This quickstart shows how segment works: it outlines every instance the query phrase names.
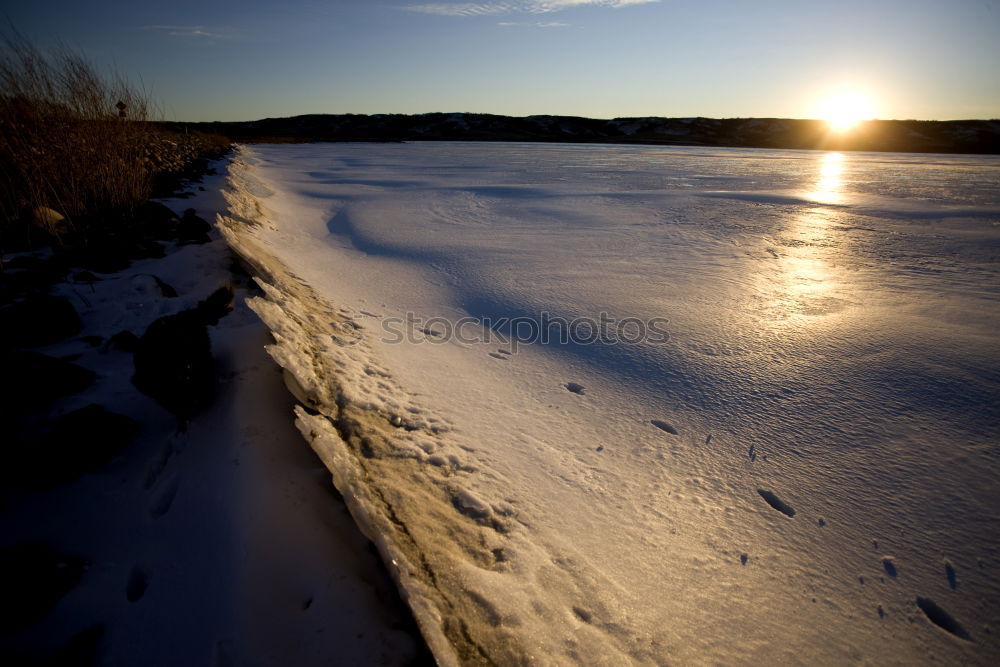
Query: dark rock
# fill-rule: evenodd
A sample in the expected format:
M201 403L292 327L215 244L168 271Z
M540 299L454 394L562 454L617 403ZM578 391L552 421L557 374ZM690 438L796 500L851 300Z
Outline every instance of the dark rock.
M233 291L228 285L215 292L193 309L156 319L139 340L134 353L134 369L133 383L140 391L152 397L181 419L189 419L208 406L214 397L217 382L207 325L214 324L232 308Z
M34 250L49 245L51 238L41 230L23 218L9 221L5 224L0 223L0 247L6 252L18 252Z
M78 282L89 283L97 282L102 279L93 273L89 271L80 271L73 276L73 279Z
M0 634L6 635L35 623L45 616L78 582L86 569L86 563L81 559L61 553L44 544L18 544L0 547L0 590L4 591L0 599Z
M148 201L137 209L135 213L136 224L141 232L162 241L176 240L178 219L177 215L169 208L158 202Z
M119 351L130 352L134 352L138 344L139 338L129 330L124 330L111 336L108 341L108 346Z
M63 214L48 207L42 206L25 207L20 214L22 218L39 229L57 243L61 236L70 232L72 228L72 226Z
M197 309L207 324L213 325L217 324L219 320L231 311L233 307L234 295L232 284L228 284L219 288L204 300L199 302Z
M41 293L49 286L64 280L69 271L70 266L64 253L58 253L51 257L34 261L24 262L19 270L6 270L0 271L0 303L11 303L27 294L34 294Z
M32 295L22 301L3 308L0 312L0 345L9 346L32 347L54 343L79 333L83 327L76 310L68 300L62 297L47 295Z
M195 214L195 210L188 208L184 213L177 227L177 237L181 242L204 243L211 241L208 235L211 228L208 222Z
M139 390L153 398L179 417L187 419L192 417L210 404L215 392L216 380L206 323L194 309L160 318L152 323L139 340L134 353L134 368L133 383Z
M0 406L0 412L9 409L31 413L41 411L56 398L77 393L91 385L96 377L94 373L71 362L32 351L20 350L12 350L0 355L3 365L6 400Z
M127 269L131 264L129 244L117 239L105 239L98 242L93 242L77 250L76 257L76 263L86 269L105 274L115 273Z
M129 257L134 260L150 258L163 258L166 254L164 245L152 239L137 239L132 242L129 249Z

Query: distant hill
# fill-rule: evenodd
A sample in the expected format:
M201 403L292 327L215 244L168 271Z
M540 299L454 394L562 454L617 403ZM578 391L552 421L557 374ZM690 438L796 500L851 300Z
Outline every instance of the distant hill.
M731 119L638 117L607 120L548 115L517 117L470 113L428 113L415 115L387 114L364 115L350 114L323 115L318 114L244 122L224 122L177 124L225 135L237 141L451 141L494 141L600 143L877 151L1000 154L1000 120L927 121L909 120L876 120L864 122L849 132L833 134L824 121L764 118L737 118Z

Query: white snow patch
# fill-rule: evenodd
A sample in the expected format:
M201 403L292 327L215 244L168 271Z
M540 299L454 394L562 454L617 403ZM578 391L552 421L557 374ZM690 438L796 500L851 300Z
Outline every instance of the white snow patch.
M918 662L933 654L943 662L989 663L999 650L992 630L1000 616L1000 580L982 558L1000 547L995 476L1000 372L997 243L996 158L914 156L681 148L485 144L257 146L234 169L224 230L234 249L256 265L265 295L251 304L275 335L268 352L291 374L308 409L298 408L298 427L324 459L358 521L392 567L438 660L553 663ZM555 318L666 319L667 341L513 344L469 320L464 338L439 333L462 318ZM974 639L960 642L924 618L914 599L934 596ZM956 565L963 589L950 593L941 557ZM242 180L248 172L273 195L253 195ZM900 576L886 578L881 556L890 549Z

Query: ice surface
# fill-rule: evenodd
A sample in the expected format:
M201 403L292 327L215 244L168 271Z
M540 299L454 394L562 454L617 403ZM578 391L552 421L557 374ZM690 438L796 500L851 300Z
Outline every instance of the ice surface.
M297 425L331 469L358 522L393 568L439 661L558 663L993 663L1000 655L996 632L1000 603L997 465L1000 424L1000 294L1000 159L983 157L641 147L492 144L315 145L246 148L230 174L230 215L221 221L232 247L256 264L266 294L252 304L277 341L269 348L302 403ZM531 321L553 334L547 342L527 341ZM583 317L570 340L559 326Z

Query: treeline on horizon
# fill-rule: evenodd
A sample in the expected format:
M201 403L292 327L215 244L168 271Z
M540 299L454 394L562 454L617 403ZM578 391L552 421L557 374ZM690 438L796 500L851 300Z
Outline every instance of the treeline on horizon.
M224 135L235 141L252 142L376 141L381 142L412 141L487 141L597 143L799 149L948 153L1000 154L1000 120L923 121L919 120L866 120L847 132L833 132L825 121L769 118L666 118L652 117L604 119L548 115L517 117L475 113L427 113L414 115L392 114L315 114L240 122L176 123L177 128L189 128Z

